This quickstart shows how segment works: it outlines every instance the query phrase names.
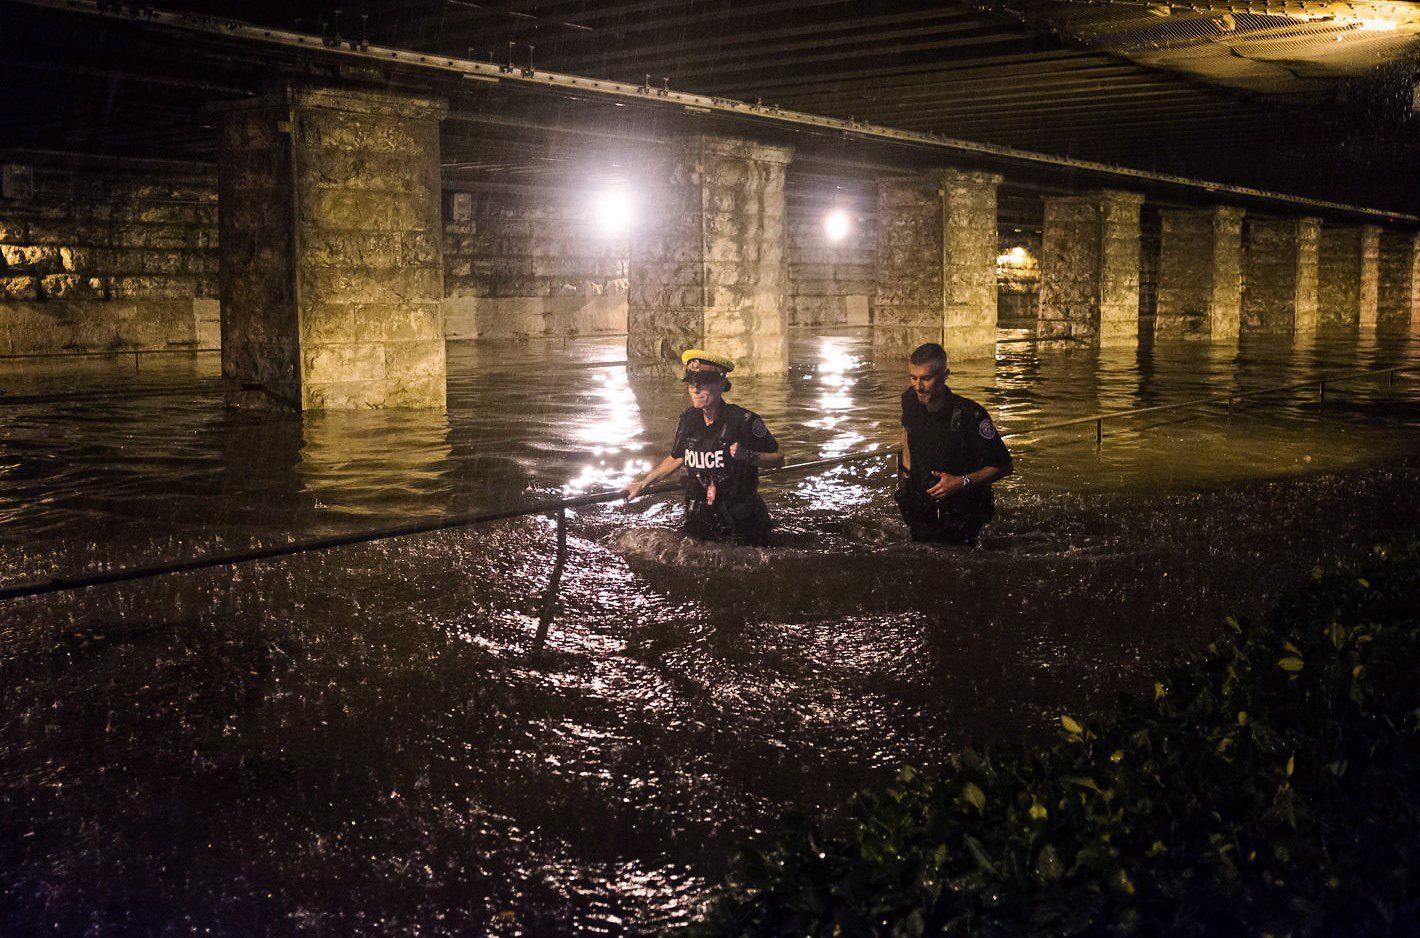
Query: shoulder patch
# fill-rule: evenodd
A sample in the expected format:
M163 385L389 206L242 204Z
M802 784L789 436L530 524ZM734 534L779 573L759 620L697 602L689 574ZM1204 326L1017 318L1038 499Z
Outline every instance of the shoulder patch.
M996 437L996 431L992 421L988 418L983 418L978 425L978 431L981 437L988 440Z
M755 416L751 423L751 431L755 437L763 438L768 435L767 429L761 418Z

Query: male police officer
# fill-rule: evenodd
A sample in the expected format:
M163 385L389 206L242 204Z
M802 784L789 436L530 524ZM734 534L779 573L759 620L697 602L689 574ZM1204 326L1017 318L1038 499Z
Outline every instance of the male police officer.
M690 349L682 354L691 406L681 414L671 453L643 478L626 486L628 500L635 497L646 487L682 467L686 467L684 533L696 539L766 546L771 522L767 508L757 492L759 468L775 468L784 462L777 443L759 416L722 398L731 386L727 374L735 368L732 360L698 349Z
M984 408L951 392L946 386L947 356L941 344L927 343L914 350L909 361L909 387L902 396L903 445L897 501L914 540L974 545L981 527L994 517L994 499L990 484L1012 471L1011 457Z

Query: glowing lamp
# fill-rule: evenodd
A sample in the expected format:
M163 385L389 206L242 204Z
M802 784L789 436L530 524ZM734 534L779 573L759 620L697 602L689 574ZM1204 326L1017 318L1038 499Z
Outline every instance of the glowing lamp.
M629 232L635 219L635 204L630 192L623 188L618 187L606 189L597 194L593 201L593 214L597 228L601 235L609 238L623 236Z
M851 231L851 221L847 212L842 209L834 209L827 214L824 219L824 228L827 239L832 243L837 243L843 241Z
M997 255L997 267L1025 267L1029 262L1031 254L1023 247L1018 245L1013 247L1008 252Z

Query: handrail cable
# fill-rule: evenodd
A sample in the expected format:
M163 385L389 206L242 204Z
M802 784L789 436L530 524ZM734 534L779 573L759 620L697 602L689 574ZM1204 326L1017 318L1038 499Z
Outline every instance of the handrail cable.
M534 515L551 515L557 518L559 555L565 556L566 509L588 506L623 499L625 491L616 490L538 501L520 507L470 513L372 530L309 539L233 553L107 571L72 577L57 577L0 587L0 601L232 565L457 528ZM1345 373L1287 385L1197 399L1189 401L1095 414L1002 435L1003 439L1093 422L1097 425L1097 445L1102 438L1102 422L1106 419L1210 404L1300 388L1317 386L1323 400L1326 384L1355 378L1388 375L1392 384L1397 372L1416 370L1411 366L1397 366L1389 368ZM895 448L887 447L796 463L765 471L765 475L816 469L884 457L897 452ZM666 482L643 489L642 494L663 494L680 489L680 482ZM544 608L539 634L544 636L551 616L553 584Z

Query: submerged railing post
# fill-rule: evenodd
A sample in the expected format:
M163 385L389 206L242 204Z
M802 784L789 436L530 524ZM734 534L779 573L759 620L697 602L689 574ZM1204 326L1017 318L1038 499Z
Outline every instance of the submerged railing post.
M1103 419L1096 419L1096 446L1098 447L1102 445L1103 431Z
M1320 381L1318 389L1319 401L1324 401L1326 393L1326 381Z
M544 647L555 609L558 590L565 563L567 546L566 519L566 508L558 508L556 515L557 523L557 552L554 565L545 594L544 601L533 649L539 651Z

